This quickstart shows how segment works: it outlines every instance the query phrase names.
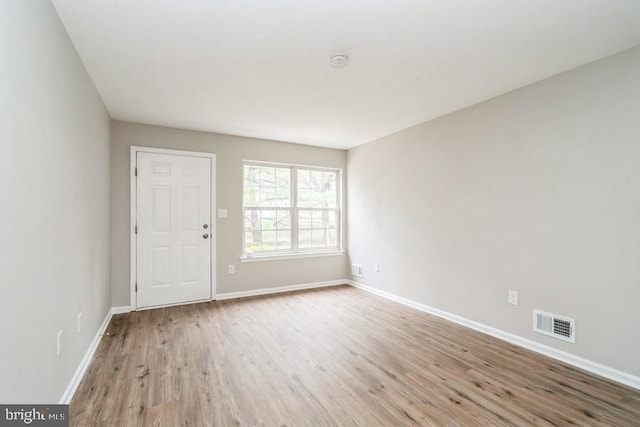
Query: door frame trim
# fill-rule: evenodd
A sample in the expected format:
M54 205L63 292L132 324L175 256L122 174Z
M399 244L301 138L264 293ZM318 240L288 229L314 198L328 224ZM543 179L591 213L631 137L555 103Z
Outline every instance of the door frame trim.
M141 152L158 154L181 155L185 156L209 158L211 161L211 176L212 180L211 191L211 220L210 233L211 237L210 241L211 245L211 278L210 282L211 300L216 300L216 280L217 264L216 260L217 250L217 231L216 198L217 175L216 174L216 154L211 153L169 149L141 146L130 146L130 232L130 304L132 311L142 310L137 306L137 294L135 289L135 285L137 276L137 243L135 231L137 207L137 189L135 171L137 164L137 154ZM186 303L177 303L171 305L181 305Z

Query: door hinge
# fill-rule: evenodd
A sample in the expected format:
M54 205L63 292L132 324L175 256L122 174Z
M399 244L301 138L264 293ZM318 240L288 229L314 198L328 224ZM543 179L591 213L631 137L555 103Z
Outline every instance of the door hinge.
M138 177L137 176L138 174L137 171L137 167L135 167L134 170L134 176Z
M135 292L139 291L138 290L138 286L136 281L135 286Z
M134 227L134 234L136 234L137 236L138 232L137 223Z

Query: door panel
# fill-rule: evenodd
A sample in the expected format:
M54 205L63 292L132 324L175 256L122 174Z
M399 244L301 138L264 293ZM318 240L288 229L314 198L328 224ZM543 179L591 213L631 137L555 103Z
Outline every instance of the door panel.
M189 283L198 281L198 247L195 245L184 245L182 248L182 259L183 265L182 274L182 283Z
M161 287L170 286L170 256L171 248L167 246L163 247L157 246L151 248L152 254L151 260L152 276L150 283L149 282L150 287Z
M136 160L137 169L136 196L136 222L137 226L136 245L136 262L137 282L136 307L140 308L212 299L212 260L211 211L212 167L210 158L194 156L138 152Z
M152 186L152 210L153 214L152 229L153 232L171 232L171 216L172 211L171 200L171 187L165 185L163 186Z
M184 214L182 218L183 222L182 226L184 231L197 231L202 225L198 224L199 200L199 193L197 187L183 187L183 210Z

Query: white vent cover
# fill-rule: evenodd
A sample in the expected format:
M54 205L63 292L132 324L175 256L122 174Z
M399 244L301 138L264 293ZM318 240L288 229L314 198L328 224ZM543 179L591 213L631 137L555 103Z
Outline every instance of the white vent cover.
M352 264L351 269L352 276L359 277L363 277L363 269L362 265L354 264Z
M534 309L533 312L533 330L536 332L569 342L575 343L575 321L574 319Z

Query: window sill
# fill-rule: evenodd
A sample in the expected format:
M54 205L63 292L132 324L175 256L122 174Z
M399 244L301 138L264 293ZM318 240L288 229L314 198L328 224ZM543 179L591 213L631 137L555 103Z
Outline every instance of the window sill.
M337 256L344 255L345 251L325 251L323 252L311 252L292 254L289 253L285 254L252 255L250 256L244 255L239 258L242 263L282 260L296 259L311 258L333 256Z

